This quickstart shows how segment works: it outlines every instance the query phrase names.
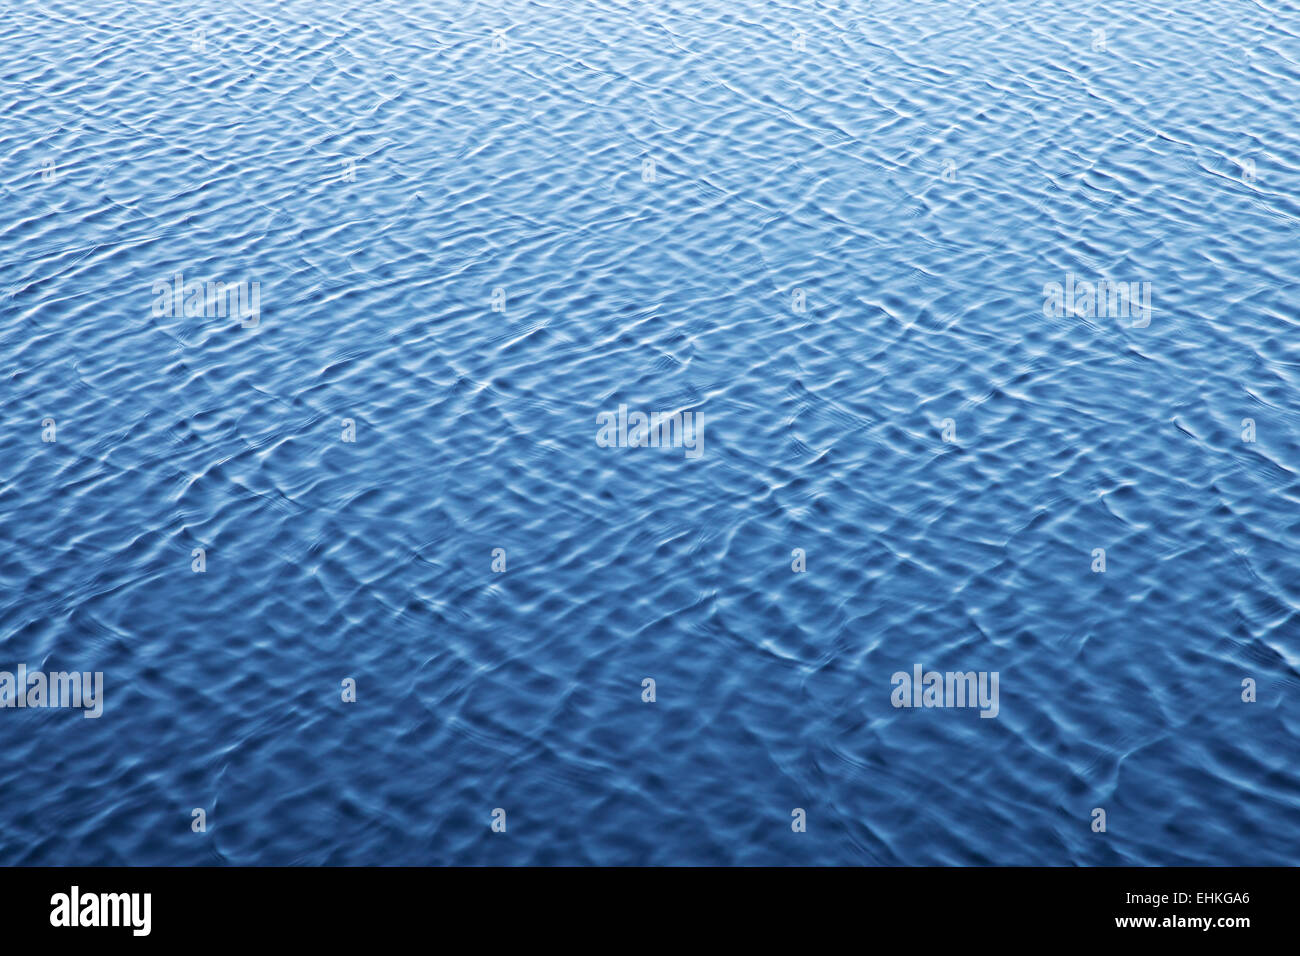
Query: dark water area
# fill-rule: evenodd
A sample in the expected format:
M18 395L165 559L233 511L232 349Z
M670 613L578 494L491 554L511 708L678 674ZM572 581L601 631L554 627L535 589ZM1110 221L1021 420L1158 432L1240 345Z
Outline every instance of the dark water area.
M7 864L1294 864L1300 851L1300 10L1277 2L575 2L64 2L0 4L0 670L103 673L102 716L54 707L0 707L0 862ZM997 674L994 708L897 706L895 673ZM669 447L634 447L620 410L684 415Z

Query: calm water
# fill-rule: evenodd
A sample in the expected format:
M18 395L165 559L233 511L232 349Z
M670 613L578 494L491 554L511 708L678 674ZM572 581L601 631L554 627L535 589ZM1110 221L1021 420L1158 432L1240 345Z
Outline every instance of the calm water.
M1292 2L993 0L981 3L491 2L99 2L0 5L0 669L103 671L104 716L54 709L0 709L0 862L31 864L1196 864L1295 863L1300 855L1300 130L1300 13ZM999 673L1000 712L892 707L890 675L914 667ZM696 413L704 423L702 450L599 447L596 414L621 406ZM260 283L260 319L158 313L154 284L184 279ZM1044 308L1044 286L1072 277L1150 283L1150 320Z

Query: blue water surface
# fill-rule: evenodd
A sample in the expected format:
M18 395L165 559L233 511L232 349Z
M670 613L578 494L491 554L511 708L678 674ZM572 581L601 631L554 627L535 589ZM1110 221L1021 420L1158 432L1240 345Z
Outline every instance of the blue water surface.
M0 10L0 666L104 672L103 717L62 709L0 708L0 862L14 864L1295 864L1300 855L1300 9L1287 0L575 1L12 1ZM893 707L891 675L915 667L1000 674L1000 710ZM702 450L599 446L597 414L620 407L699 415ZM1046 310L1044 287L1071 277L1150 283L1150 319ZM158 314L155 283L184 280L260 283L257 325L231 315Z

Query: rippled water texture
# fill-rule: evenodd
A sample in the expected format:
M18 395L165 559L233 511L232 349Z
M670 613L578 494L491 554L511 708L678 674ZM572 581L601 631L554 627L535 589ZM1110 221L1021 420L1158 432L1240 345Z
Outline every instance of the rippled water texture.
M1300 412L1300 12L1288 2L589 2L51 2L0 7L0 667L104 672L103 718L57 709L0 709L0 860L7 863L163 864L1290 864L1300 856ZM891 674L914 667L999 673L1001 712L891 706ZM703 449L599 447L596 414L619 407L702 415ZM1151 283L1151 321L1045 311L1044 286L1071 276ZM155 282L260 282L260 319L156 314Z

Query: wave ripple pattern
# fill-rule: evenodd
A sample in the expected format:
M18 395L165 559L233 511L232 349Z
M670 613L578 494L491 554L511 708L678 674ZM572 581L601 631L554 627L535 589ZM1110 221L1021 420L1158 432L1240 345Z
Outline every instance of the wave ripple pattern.
M802 3L737 1L48 2L0 5L0 672L103 674L103 714L16 703L29 687L0 684L0 862L15 864L1294 864L1300 840L1300 126L1300 13L1292 2L1105 0ZM927 673L998 676L996 712L954 703ZM656 412L658 447L639 447Z

